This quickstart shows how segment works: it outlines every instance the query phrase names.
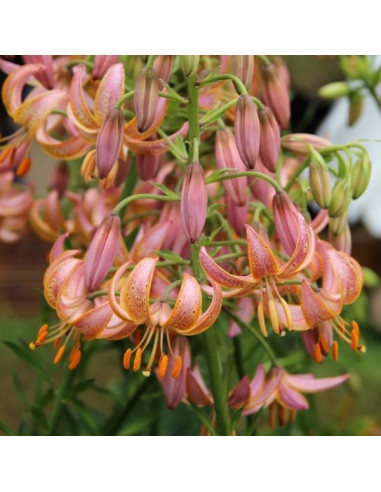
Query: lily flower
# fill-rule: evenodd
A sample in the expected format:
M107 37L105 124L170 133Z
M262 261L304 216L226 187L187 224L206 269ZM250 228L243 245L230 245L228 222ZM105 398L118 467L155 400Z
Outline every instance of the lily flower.
M200 248L200 262L208 278L231 291L224 292L224 297L240 297L251 294L259 296L257 312L259 322L262 333L267 337L267 332L264 319L264 308L268 306L268 314L274 331L281 334L283 325L289 329L293 329L293 321L289 306L279 293L276 283L290 278L308 266L313 256L315 249L315 237L311 228L306 222L302 215L295 211L293 217L296 236L294 251L287 250L291 258L285 263L281 262L272 251L269 242L260 235L250 226L246 224L247 244L247 251L250 274L245 276L239 276L231 274L222 268L209 256L205 247ZM281 304L285 319L279 315L275 301Z
M134 349L128 348L124 357L124 368L129 369L132 354L136 353L133 364L134 371L139 371L142 361L142 354L153 338L153 347L143 375L149 376L158 349L160 354L159 373L164 376L168 358L164 351L164 338L166 338L169 352L173 352L171 345L171 337L175 335L183 335L190 336L195 335L209 328L217 318L222 306L222 292L220 287L212 281L213 295L211 302L207 310L202 314L202 298L200 285L194 277L186 273L183 274L183 280L173 310L165 300L169 292L163 294L162 298L152 304L149 303L152 292L155 269L158 258L146 257L139 261L127 278L122 280L123 276L131 266L129 261L119 268L115 274L109 288L109 302L115 314L121 319L138 327L143 324L147 327L141 339ZM181 357L177 357L172 376L177 377L181 369ZM119 302L117 299L119 287L120 287ZM171 289L171 285L167 288Z
M295 412L299 410L309 409L309 405L302 393L314 393L326 390L332 388L341 384L349 379L350 375L346 374L340 376L324 378L316 378L311 374L304 374L294 375L290 374L284 369L280 367L273 367L266 376L263 366L259 364L255 375L250 384L250 396L244 404L242 415L245 416L258 412L262 407L269 407L269 418L271 427L275 428L276 409L278 408L278 412L279 422L281 426L287 425L291 414L291 421L295 420ZM238 407L242 404L242 400L237 402Z

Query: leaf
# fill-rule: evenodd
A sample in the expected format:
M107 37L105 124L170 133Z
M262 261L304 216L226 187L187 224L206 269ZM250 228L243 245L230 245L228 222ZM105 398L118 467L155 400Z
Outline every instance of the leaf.
M15 390L17 394L25 409L25 410L29 411L29 404L28 402L20 380L17 374L13 371L12 372L12 377Z
M6 435L10 436L14 436L15 434L13 430L8 426L4 423L0 421L0 431L4 433Z
M137 419L130 423L120 431L119 431L117 435L122 436L128 436L137 435L141 433L141 431L146 430L154 421L157 417L157 415L146 415L148 416L143 416Z
M93 435L100 435L100 431L98 425L94 416L89 408L82 402L76 398L71 401L75 404L77 409L82 422L83 422Z
M87 389L92 386L95 379L91 378L92 379L86 379L74 385L68 389L63 398L63 403L66 403Z
M179 199L179 195L168 188L164 185L160 183L154 182L150 182L150 183L161 191L167 196L175 199Z
M45 415L42 409L34 406L30 410L32 418L37 422L39 426L41 426L46 432L48 429L48 423Z
M171 251L167 250L163 251L154 251L157 255L167 260L175 262L179 264L188 264L188 261L183 258L175 253Z
M177 135L175 139L175 144L176 146L184 156L187 160L188 158L188 156L184 140L181 135Z
M20 359L36 369L44 380L50 383L50 379L43 368L36 359L32 352L23 345L18 345L11 341L4 341L3 343Z
M363 272L364 276L364 285L367 287L372 288L377 287L380 283L380 278L376 272L375 272L371 269L367 267L362 267Z

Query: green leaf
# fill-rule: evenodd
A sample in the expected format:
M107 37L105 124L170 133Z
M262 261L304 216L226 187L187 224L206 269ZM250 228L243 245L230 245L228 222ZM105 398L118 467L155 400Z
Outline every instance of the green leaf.
M151 415L143 416L131 422L120 431L119 431L117 435L122 436L126 436L139 435L143 431L147 429L154 421L157 417L157 415Z
M42 409L34 406L30 410L33 420L35 420L38 424L40 426L46 431L48 430L48 423L45 415Z
M160 183L154 182L150 182L150 183L161 191L167 196L175 199L179 199L179 198L178 194L177 194L168 188L164 185Z
M36 369L44 380L50 383L50 379L46 372L36 359L36 358L30 350L23 345L18 345L11 341L4 341L3 343L20 359L22 360L32 367Z
M364 285L367 287L372 288L377 287L380 283L380 278L376 272L375 272L371 269L367 267L362 267L364 276Z
M184 156L188 159L188 156L185 144L183 138L180 136L182 135L177 135L175 139L175 144L176 146Z
M10 436L14 436L15 434L13 430L8 426L4 423L0 421L0 431L4 433L6 435Z
M77 396L79 394L87 389L92 386L95 379L91 378L93 379L86 379L68 388L68 390L63 397L63 403L66 403Z
M172 251L166 250L163 251L154 251L157 255L165 259L166 260L172 261L181 264L188 264L188 261L183 258Z
M89 408L82 402L76 398L71 401L75 404L78 411L81 421L83 422L93 435L100 435L100 431L98 425L94 416Z
M24 391L20 380L17 374L13 371L12 372L12 377L15 390L19 398L23 405L25 410L29 411L29 404L28 402Z

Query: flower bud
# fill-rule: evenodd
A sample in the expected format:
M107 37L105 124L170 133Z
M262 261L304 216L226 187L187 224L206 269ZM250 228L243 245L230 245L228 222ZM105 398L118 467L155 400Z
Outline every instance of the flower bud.
M287 129L290 117L290 100L287 86L284 81L279 75L278 70L274 64L271 64L266 66L261 66L261 71L263 84L262 89L262 95L264 103L271 108L281 128Z
M331 198L331 184L329 171L327 166L323 159L313 159L310 164L309 169L309 180L312 193L314 199L321 208L327 208L330 206Z
M66 190L69 182L70 176L70 170L66 162L62 161L63 162L58 163L53 172L51 180L51 184L52 188L58 191L60 197L62 197Z
M199 63L200 57L199 55L181 55L179 56L180 62L180 66L186 79L187 78L188 78L195 75L197 71Z
M323 98L330 99L335 99L343 97L349 95L350 91L350 88L347 82L341 81L343 82L336 82L330 83L320 88L318 92L319 96Z
M94 79L100 79L114 63L116 63L119 57L119 55L95 55L94 59L93 76Z
M240 157L237 149L234 137L229 128L225 128L225 129L217 131L216 135L215 146L216 164L218 169L226 169L233 168L237 172L242 172L246 171L245 166ZM247 202L247 176L229 179L222 181L224 187L226 191L230 196L234 203L239 206L244 206Z
M160 79L167 83L170 77L173 65L174 55L157 55L154 61L153 67L159 79ZM160 82L160 88L162 88L162 84Z
M270 172L275 172L280 150L280 129L273 113L270 108L266 107L259 111L258 114L260 126L260 147L259 149L260 157L263 163Z
M235 120L234 124L235 128L235 138L237 149L242 160L248 169L253 169L259 152L260 130L257 108L251 96L247 94L247 95L238 97L235 110Z
M331 202L329 208L329 213L330 217L339 217L343 215L348 209L350 202L352 198L352 192L350 184L346 181L342 179L336 182L334 187L332 191L332 195Z
M96 144L96 168L100 179L106 178L117 161L123 141L124 125L124 118L123 111L119 108L112 108L111 110L103 122L98 134Z
M181 212L181 221L184 232L188 241L192 243L196 242L199 238L202 232L205 223L207 210L207 191L205 182L204 171L201 165L195 162L188 165L186 171L182 187L180 204Z
M349 256L351 253L352 244L351 237L351 231L347 222L345 226L341 233L337 235L333 234L330 230L328 235L329 241L337 250L347 253ZM332 219L335 220L337 219Z
M247 221L248 213L248 204L241 206L237 206L233 201L230 196L231 195L226 194L225 198L226 206L226 214L228 221L233 228L237 234L241 234Z
M275 194L273 198L273 212L275 225L279 239L284 249L288 255L292 256L296 248L299 234L299 222L297 216L298 213L287 192L283 191Z
M94 234L85 258L85 280L88 291L93 292L107 275L115 259L120 247L121 229L121 222L118 215L108 214L104 218Z
M329 219L329 232L331 235L338 236L342 234L348 224L348 211L345 212L345 213L340 216L335 218L331 217Z
M144 132L151 127L155 119L159 96L159 81L156 73L154 69L146 67L143 67L140 72L136 82L135 93L134 98L135 112L137 120L137 124L139 132Z
M333 145L330 141L321 137L311 134L306 134L300 133L298 134L289 134L282 137L281 141L281 145L283 149L294 153L300 155L308 155L310 152L309 146L311 146L316 150L320 150L324 148L329 147Z
M360 117L363 111L364 102L364 98L362 94L359 92L353 92L349 97L349 106L348 121L348 125L351 126L355 124Z
M371 173L372 166L368 156L364 155L363 157L358 160L352 170L351 178L353 197L353 199L358 199L365 191L370 181Z
M156 175L159 168L160 159L160 155L140 154L136 154L136 159L137 171L139 178L145 181L152 179Z
M254 69L254 55L232 55L231 58L230 69L231 73L240 79L248 90L249 86L250 87L253 79Z

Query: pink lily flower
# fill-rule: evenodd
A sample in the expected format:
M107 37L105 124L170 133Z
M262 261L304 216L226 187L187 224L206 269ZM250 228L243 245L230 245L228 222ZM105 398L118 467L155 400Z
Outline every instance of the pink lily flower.
M146 324L146 329L142 338L133 350L128 348L124 357L124 368L129 369L132 354L136 353L133 365L134 371L140 370L142 354L153 338L153 346L149 360L143 372L146 376L150 375L151 370L158 348L160 354L159 373L164 375L166 371L162 368L167 364L168 358L164 352L163 341L165 336L170 353L171 351L171 336L178 335L192 336L202 332L210 327L218 317L222 304L222 292L220 287L212 281L213 293L211 302L207 310L202 314L201 288L195 278L184 272L182 284L173 309L163 300L150 304L150 300L157 258L146 257L139 261L127 278L122 280L123 276L130 267L130 261L120 267L114 276L109 289L109 302L116 316L135 327L131 331L131 334L139 325ZM177 377L181 368L181 358L178 356L172 377ZM117 299L120 285L119 302Z

